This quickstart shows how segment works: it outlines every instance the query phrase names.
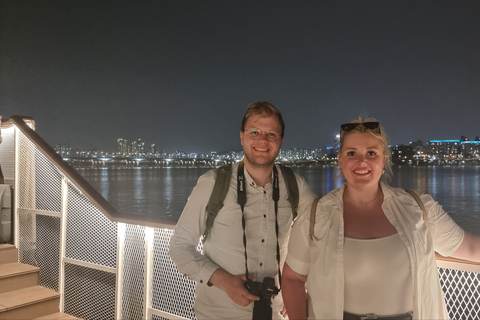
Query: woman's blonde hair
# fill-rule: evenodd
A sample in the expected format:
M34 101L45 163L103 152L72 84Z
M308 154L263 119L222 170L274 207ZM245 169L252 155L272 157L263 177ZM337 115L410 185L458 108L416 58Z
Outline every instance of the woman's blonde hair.
M385 182L389 183L393 175L391 164L391 151L389 145L389 138L385 131L383 127L380 126L377 120L373 118L369 118L360 116L358 119L353 120L350 122L351 126L345 125L349 128L347 132L347 130L341 129L340 134L340 148L339 152L341 153L343 149L343 145L346 137L353 133L368 133L375 137L379 142L383 149L386 158L385 161L384 174L383 172L382 178ZM379 126L374 129L371 128L371 125L366 125L373 123L377 123ZM343 127L344 125L340 126Z

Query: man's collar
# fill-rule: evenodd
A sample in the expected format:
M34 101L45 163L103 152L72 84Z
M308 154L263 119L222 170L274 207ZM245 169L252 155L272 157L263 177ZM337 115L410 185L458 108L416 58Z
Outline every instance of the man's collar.
M254 187L258 187L258 186L250 175L247 169L244 170L246 185ZM272 167L271 177L271 181L268 183L267 183L265 187L269 186L267 185L272 185L272 182L274 178L273 169Z

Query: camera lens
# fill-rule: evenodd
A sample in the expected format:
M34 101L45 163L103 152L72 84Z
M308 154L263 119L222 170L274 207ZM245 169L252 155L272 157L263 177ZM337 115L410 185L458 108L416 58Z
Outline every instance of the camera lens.
M272 318L272 314L271 299L269 298L262 298L259 300L254 302L253 314L252 319L254 320L267 319L271 320Z

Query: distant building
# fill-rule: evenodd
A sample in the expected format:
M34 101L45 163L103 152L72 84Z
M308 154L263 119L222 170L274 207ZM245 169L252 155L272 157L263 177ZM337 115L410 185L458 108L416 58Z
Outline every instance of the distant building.
M335 142L334 145L334 152L338 154L340 149L340 134L336 134L334 142Z
M61 145L62 144L57 144L54 149L56 153L60 155L63 158L72 156L71 150L73 149L67 144Z
M470 158L480 159L480 143L479 139L474 141L462 141L461 145L462 149L462 153L465 159L472 159Z
M456 160L461 153L461 145L460 140L430 140L427 144L427 152L430 157L435 157L436 160L441 162L445 161L447 162L452 160Z
M390 147L392 156L392 163L397 165L408 164L414 164L415 157L416 153L415 148L411 145L395 145L397 146L392 146Z
M117 154L121 155L125 155L129 154L128 141L128 140L120 138L118 139L117 140L117 146L116 151L117 149Z
M480 159L480 141L477 140L478 137L476 137L475 141L470 141L466 136L462 136L460 140L430 140L428 143L427 150L426 150L429 156L434 162L439 164L446 163L455 163L459 161L463 161L471 159Z
M139 137L137 140L132 142L131 150L131 154L132 153L136 155L141 155L145 154L145 144Z

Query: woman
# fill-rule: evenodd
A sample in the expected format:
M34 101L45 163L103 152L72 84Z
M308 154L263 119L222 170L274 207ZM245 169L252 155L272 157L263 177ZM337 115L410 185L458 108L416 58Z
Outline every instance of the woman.
M434 250L443 255L476 261L480 261L480 238L464 232L428 194L419 196L426 209L427 217L425 222L422 210L414 198L403 189L393 188L380 180L383 175L391 173L389 148L387 135L374 119L361 119L341 126L340 149L338 157L339 165L346 182L341 188L332 191L318 201L314 218L313 232L310 232L310 213L303 213L295 223L291 233L288 253L282 276L282 292L286 309L290 319L310 319L449 319L439 281ZM308 295L308 310L304 307Z

